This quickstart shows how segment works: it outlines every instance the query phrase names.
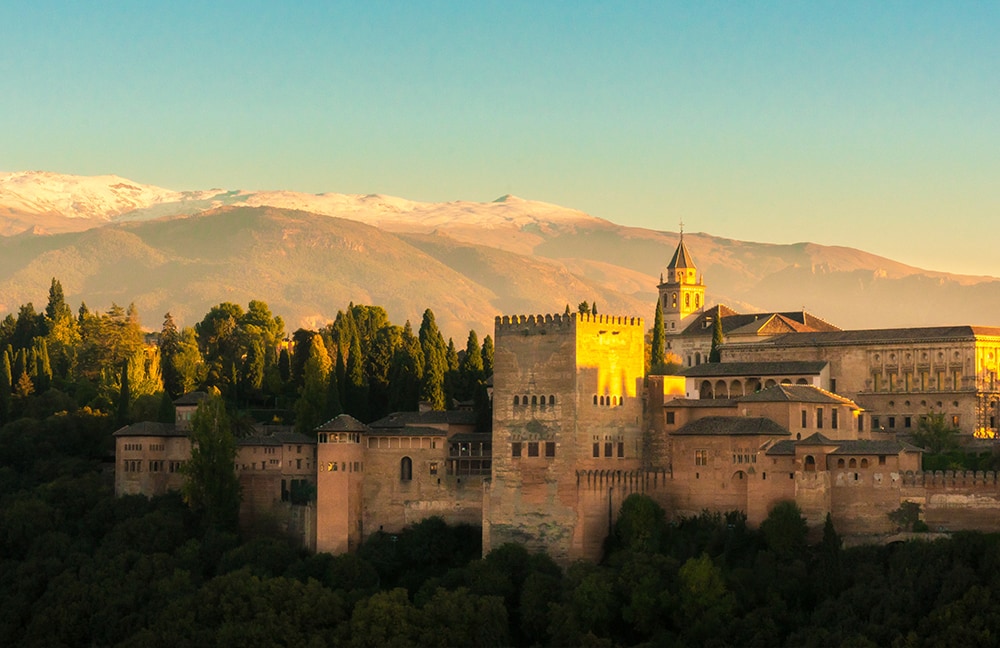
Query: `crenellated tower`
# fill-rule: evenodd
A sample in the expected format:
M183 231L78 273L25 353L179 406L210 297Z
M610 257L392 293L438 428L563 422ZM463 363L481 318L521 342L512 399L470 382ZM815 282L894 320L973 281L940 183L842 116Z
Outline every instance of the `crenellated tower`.
M667 267L666 279L661 281L658 287L660 303L662 307L664 330L667 335L681 333L695 316L703 311L705 306L703 277L699 276L697 269L684 243L682 226L677 248Z

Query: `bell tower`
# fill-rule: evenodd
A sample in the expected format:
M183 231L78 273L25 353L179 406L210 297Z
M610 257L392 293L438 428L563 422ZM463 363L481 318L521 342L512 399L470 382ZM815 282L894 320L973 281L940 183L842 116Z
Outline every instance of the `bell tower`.
M679 243L667 267L666 281L661 274L661 282L658 286L660 303L662 308L664 327L664 331L667 335L681 333L695 316L703 311L705 306L703 277L699 276L697 269L684 243L683 234L683 223L681 223Z

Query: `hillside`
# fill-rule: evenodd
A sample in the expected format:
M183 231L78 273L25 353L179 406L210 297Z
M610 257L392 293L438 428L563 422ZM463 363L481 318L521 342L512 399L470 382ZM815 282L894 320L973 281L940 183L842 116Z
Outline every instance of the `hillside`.
M508 196L493 202L422 203L388 196L215 190L178 192L136 183L116 176L81 177L33 172L0 174L0 231L9 234L0 238L0 314L28 301L42 303L51 277L58 276L71 303L85 301L94 308L135 301L146 327L157 328L167 310L188 325L219 301L265 300L294 327L321 325L350 301L385 305L393 321L418 320L423 309L431 306L445 332L459 340L472 326L482 334L491 330L495 314L554 312L584 300L597 302L601 311L635 314L651 320L658 280L678 241L675 233L622 226L560 206ZM708 303L723 302L741 310L806 308L830 322L852 328L1000 322L1000 280L929 272L855 249L807 243L780 245L732 240L701 233L685 233L685 241L706 281Z

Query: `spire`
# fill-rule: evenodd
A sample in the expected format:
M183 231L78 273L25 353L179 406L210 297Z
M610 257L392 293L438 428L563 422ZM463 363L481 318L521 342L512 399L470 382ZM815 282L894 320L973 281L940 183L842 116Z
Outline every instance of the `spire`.
M680 239L676 250L672 258L667 267L668 270L689 269L697 269L683 241L683 221L680 222Z

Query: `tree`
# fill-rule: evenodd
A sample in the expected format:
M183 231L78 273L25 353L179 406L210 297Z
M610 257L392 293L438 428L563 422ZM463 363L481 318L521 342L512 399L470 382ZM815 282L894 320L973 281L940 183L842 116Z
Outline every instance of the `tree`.
M444 380L447 369L446 349L443 338L437 327L433 312L428 308L424 313L422 322L419 332L420 345L423 353L423 373L421 381L420 400L428 402L433 410L444 410L446 406L444 388Z
M178 398L184 393L180 377L174 364L174 359L180 351L180 333L170 312L166 312L159 339L161 369L165 390L174 398Z
M488 378L492 376L494 371L494 345L492 337L488 334L483 338L482 352L483 374L484 378Z
M303 385L300 390L300 396L295 406L296 416L296 430L303 434L310 435L317 426L324 422L323 416L327 409L327 392L329 388L329 375L331 371L331 362L321 336L314 332L309 345L309 355L305 363L303 371Z
M131 393L129 383L129 358L122 361L120 380L120 390L118 400L118 412L117 417L119 425L125 425L128 418L129 408L131 401Z
M918 422L917 430L912 434L914 442L918 445L923 447L932 454L940 454L956 450L958 446L959 429L949 424L943 412L930 412L926 415L921 417Z
M46 318L51 327L51 324L64 319L72 319L72 311L65 301L63 289L60 283L54 276L51 281L45 313Z
M590 305L588 301L584 301L578 304L578 313L582 315L588 315L591 313L591 309Z
M718 309L715 317L713 321L713 333L710 353L709 358L709 363L717 363L721 361L721 347L724 341L722 322L721 309Z
M206 526L217 529L231 531L236 529L240 501L240 487L234 469L237 446L231 428L224 401L217 395L211 395L200 403L192 418L189 436L192 446L190 458L181 468L186 480L182 490L185 502L194 510L201 513Z
M363 365L364 361L362 356L360 340L357 336L351 339L350 349L346 365L346 377L347 381L346 390L347 397L345 411L362 422L368 420L368 385L364 374Z
M10 412L10 402L12 391L12 378L10 361L10 357L7 351L3 350L0 354L0 426L9 420Z
M414 411L418 408L419 397L424 365L423 354L418 338L413 334L409 320L403 329L400 345L394 353L392 364L388 407L389 411Z
M663 318L662 305L658 299L654 320L654 324L652 334L652 339L650 363L650 374L658 374L662 372L665 362L665 336Z
M779 556L786 559L797 557L805 549L808 530L806 520L802 517L800 509L794 501L788 500L777 503L760 526L760 530L769 548Z

